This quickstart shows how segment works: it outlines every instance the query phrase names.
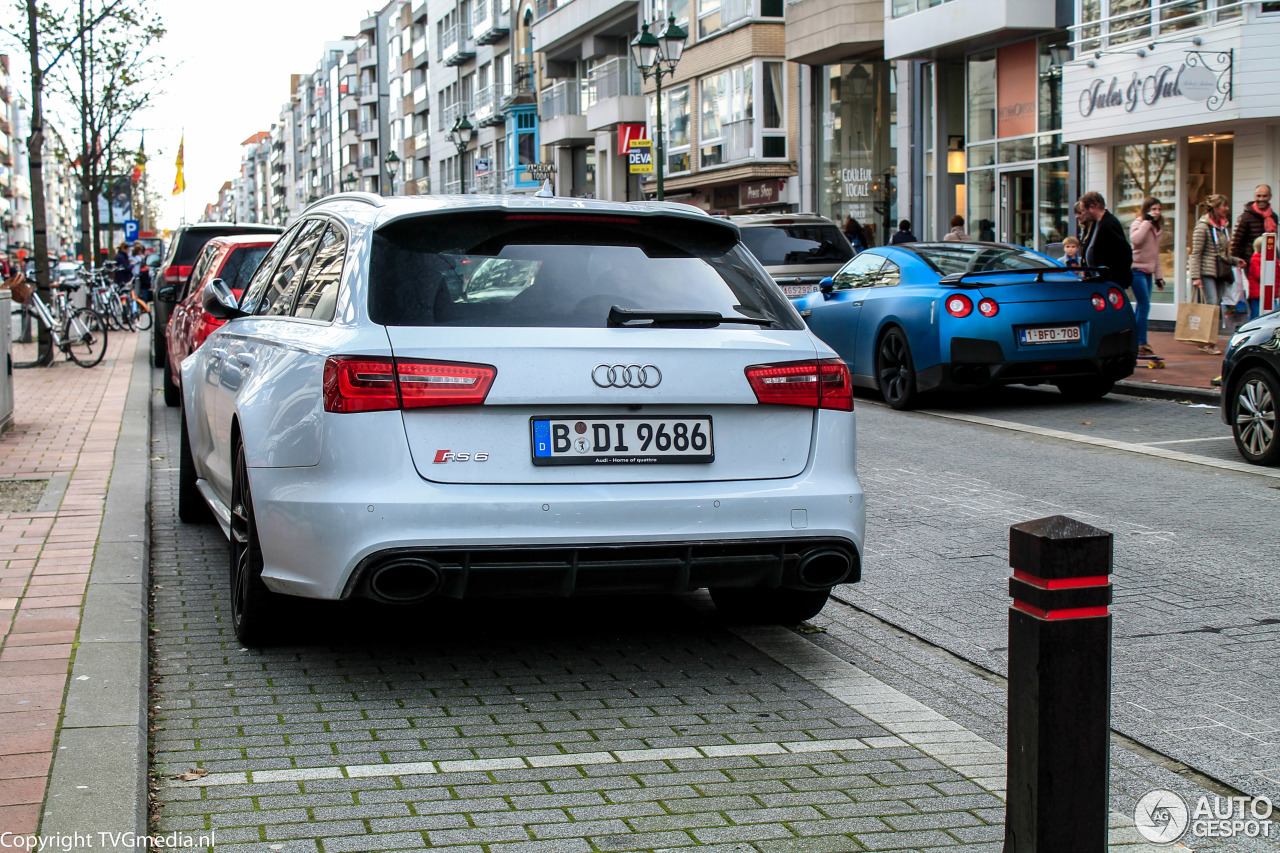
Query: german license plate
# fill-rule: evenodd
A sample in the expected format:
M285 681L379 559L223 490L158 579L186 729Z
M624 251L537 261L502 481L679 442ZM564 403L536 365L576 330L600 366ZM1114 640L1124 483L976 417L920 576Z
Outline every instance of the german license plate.
M1060 326L1025 328L1019 330L1020 343L1026 345L1066 343L1079 343L1082 339L1082 331L1080 325Z
M780 285L785 296L789 298L797 298L802 297L819 289L818 285L814 284L790 284L786 285Z
M615 416L617 417L531 418L532 461L534 465L614 464L711 463L714 459L711 417L677 417Z

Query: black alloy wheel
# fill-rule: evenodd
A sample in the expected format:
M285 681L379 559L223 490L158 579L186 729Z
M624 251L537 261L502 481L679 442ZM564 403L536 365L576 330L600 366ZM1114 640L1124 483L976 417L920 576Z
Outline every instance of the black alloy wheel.
M902 410L911 408L915 403L917 398L916 381L910 350L905 334L898 328L891 328L881 339L877 348L876 373L879 390L887 403L894 409Z
M754 624L795 625L817 615L824 607L830 597L830 590L712 588L709 592L719 614L725 621Z
M262 646L270 643L274 636L275 622L281 615L275 606L277 596L270 592L261 579L263 560L254 513L244 447L241 442L236 449L230 512L230 597L232 622L237 639L246 646Z
M166 357L163 369L163 387L164 401L166 406L171 408L180 406L182 401L181 391L176 384L168 358Z
M183 411L180 426L178 512L180 520L189 524L204 523L210 518L210 511L196 485L198 479L193 460L185 415Z
M1280 462L1280 442L1276 437L1277 405L1280 400L1280 379L1264 368L1255 367L1245 373L1235 391L1231 419L1232 431L1238 450L1246 461L1260 465L1274 465Z

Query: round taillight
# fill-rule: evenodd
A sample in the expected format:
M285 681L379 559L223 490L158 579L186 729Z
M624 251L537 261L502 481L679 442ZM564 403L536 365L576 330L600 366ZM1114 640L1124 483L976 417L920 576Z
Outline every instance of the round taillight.
M1116 309L1120 309L1124 307L1125 303L1125 298L1123 292L1115 286L1108 290L1107 298L1112 307Z
M999 310L999 307L995 300L988 298L981 299L977 306L979 313L985 317L995 317Z
M945 301L945 306L948 313L955 317L962 318L967 316L972 313L973 307L972 301L966 296L962 294L954 294L947 297Z
M1091 296L1091 302L1094 309L1098 311L1104 311L1108 302L1099 294L1095 293Z

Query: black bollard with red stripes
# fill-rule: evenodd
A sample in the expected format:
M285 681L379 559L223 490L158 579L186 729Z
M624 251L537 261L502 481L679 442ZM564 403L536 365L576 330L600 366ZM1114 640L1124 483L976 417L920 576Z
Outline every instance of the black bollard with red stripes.
M1010 583L1008 721L1005 853L1106 853L1108 841L1109 733L1111 654L1111 597L1112 534L1064 516L1054 516L1013 525L1010 530L1009 562L1014 571Z

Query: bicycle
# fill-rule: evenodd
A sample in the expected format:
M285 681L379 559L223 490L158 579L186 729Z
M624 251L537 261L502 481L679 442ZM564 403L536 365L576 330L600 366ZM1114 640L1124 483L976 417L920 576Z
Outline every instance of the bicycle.
M39 324L48 329L52 345L81 367L92 367L101 362L104 356L107 342L107 324L100 314L89 308L72 309L69 302L69 293L79 288L79 285L58 285L55 290L54 305L63 312L60 322L34 290L14 309L14 313L29 311ZM38 358L31 362L14 362L13 368L27 368L41 366L47 363ZM18 299L19 293L15 287L13 296Z

